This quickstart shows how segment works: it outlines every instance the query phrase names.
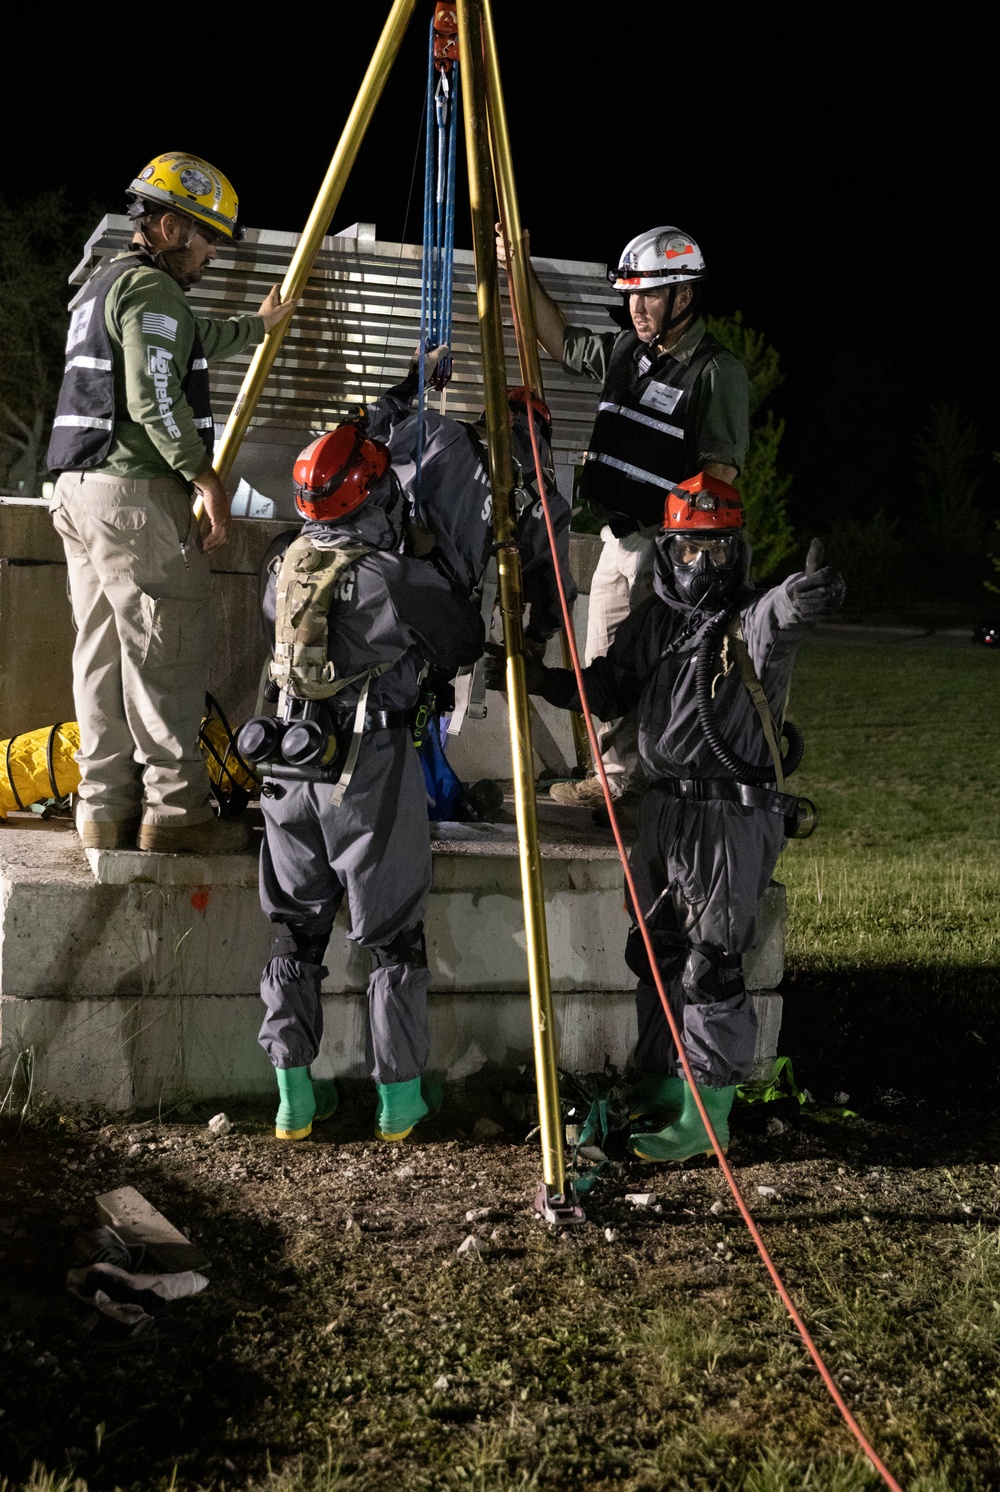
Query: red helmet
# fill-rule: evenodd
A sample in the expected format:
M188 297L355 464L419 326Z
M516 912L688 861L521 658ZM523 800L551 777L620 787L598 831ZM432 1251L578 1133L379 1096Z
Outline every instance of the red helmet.
M348 422L319 437L301 452L292 468L296 506L308 519L327 521L342 518L360 508L369 497L371 484L383 476L391 463L387 445L364 435L356 422Z
M543 422L547 430L551 428L552 418L548 405L528 387L523 386L509 386L507 390L508 405L512 406L518 404L527 408L529 401L534 412Z
M704 472L684 480L671 491L665 502L663 531L678 531L693 530L704 531L742 529L745 525L745 515L740 495L730 484Z

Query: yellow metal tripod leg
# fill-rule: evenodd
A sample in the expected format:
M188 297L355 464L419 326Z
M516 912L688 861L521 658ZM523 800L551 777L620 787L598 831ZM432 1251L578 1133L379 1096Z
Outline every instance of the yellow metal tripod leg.
M508 273L520 314L515 324L522 381L544 399L544 391L528 270L526 238L521 224L490 1L484 0L482 6L485 67L491 137L491 156L501 220L505 231ZM574 711L570 718L577 765L585 774L591 768L591 756L583 716ZM562 633L563 667L572 667L568 643Z
M388 17L322 185L281 286L282 301L299 298L309 278L374 111L400 46L417 0L394 0ZM258 346L231 411L215 455L214 468L223 482L229 475L290 322L286 317ZM201 499L194 505L197 516L202 512Z
M494 240L495 206L491 186L491 142L482 0L457 0L463 87L462 91L477 284L494 531L498 560L499 593L504 637L514 787L519 844L544 1181L535 1205L553 1221L582 1221L566 1178L540 846L538 837L531 739L525 674L520 557L511 507L513 482L499 281Z

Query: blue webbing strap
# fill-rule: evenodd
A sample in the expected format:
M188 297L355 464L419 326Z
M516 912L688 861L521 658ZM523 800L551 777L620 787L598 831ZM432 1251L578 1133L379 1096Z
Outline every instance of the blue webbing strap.
M424 212L422 251L420 336L418 359L417 430L413 492L413 517L419 518L419 492L426 433L425 424L426 352L450 342L451 337L459 71L459 64L454 61L450 73L442 69L435 80L433 20L430 28L425 147ZM451 357L441 360L433 375L433 385L442 389L451 377Z

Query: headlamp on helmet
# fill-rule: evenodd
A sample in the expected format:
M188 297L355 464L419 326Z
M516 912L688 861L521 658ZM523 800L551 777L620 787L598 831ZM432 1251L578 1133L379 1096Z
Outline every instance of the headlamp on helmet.
M665 501L663 531L742 529L745 525L745 514L739 493L729 483L702 471L696 476L685 480L672 489Z
M667 225L649 230L633 238L623 251L617 269L608 271L608 278L614 289L625 294L701 280L707 275L704 256L694 239L677 227Z
M365 435L359 421L350 421L321 436L304 449L296 460L293 470L295 505L306 518L328 522L343 518L363 506L371 494L372 487L384 476L390 465L390 453L386 445Z

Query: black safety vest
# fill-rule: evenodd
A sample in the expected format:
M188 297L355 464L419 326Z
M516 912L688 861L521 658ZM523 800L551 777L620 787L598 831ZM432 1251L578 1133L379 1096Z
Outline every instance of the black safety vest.
M129 421L128 411L116 411L112 346L105 322L105 301L110 288L121 275L140 266L158 268L145 253L128 253L97 271L84 288L83 298L72 311L66 346L66 363L46 459L52 472L95 468L105 459L111 444L115 423ZM196 330L182 388L194 416L194 422L210 456L214 451L214 430L207 365L201 342ZM166 380L166 364L161 373Z
M672 485L698 473L698 457L688 425L692 392L704 368L723 348L708 332L685 364L668 354L647 365L642 344L634 331L622 332L614 344L580 484L580 496L608 512L613 531L627 533L639 525L661 525L666 494Z

